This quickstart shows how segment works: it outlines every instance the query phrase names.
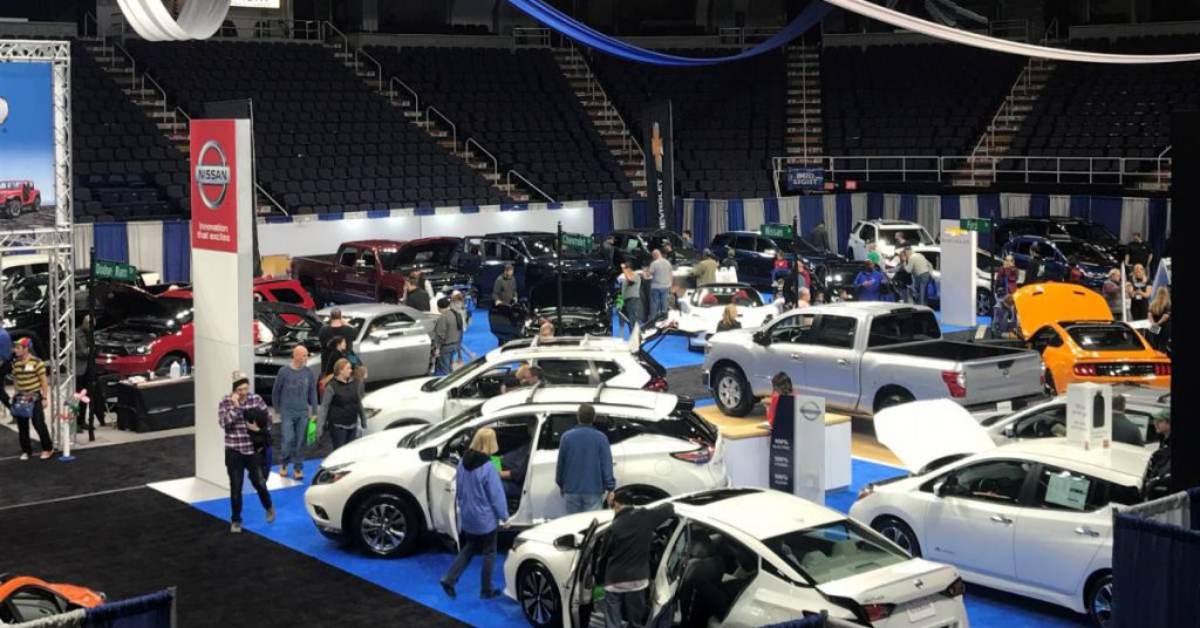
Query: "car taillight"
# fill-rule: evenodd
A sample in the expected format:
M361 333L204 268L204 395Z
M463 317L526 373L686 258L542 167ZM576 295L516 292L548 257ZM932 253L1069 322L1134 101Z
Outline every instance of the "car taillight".
M710 462L714 453L714 447L710 445L705 445L697 449L683 452L675 452L670 455L676 459L700 465Z
M964 373L953 371L943 371L941 374L943 380L947 387L951 397L956 398L962 398L966 396L967 391Z
M943 595L950 598L960 597L965 594L965 584L961 577L952 582L942 593Z
M1154 374L1157 376L1171 376L1171 365L1168 363L1154 363Z
M665 377L653 377L644 387L645 390L660 392L666 392L668 389L668 384Z
M879 621L886 618L891 615L895 607L895 604L871 604L861 607L871 622Z
M1096 364L1076 364L1073 368L1074 375L1087 377L1096 376L1097 372Z

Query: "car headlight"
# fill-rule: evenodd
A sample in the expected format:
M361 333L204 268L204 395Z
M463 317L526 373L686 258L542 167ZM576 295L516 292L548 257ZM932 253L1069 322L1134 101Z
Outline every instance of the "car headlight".
M368 418L373 418L381 412L381 408L365 407L364 410Z
M313 485L322 485L335 483L350 473L349 467L354 463L343 463L345 464L336 465L326 468L319 469L317 474L313 481Z
M151 344L147 343L142 345L130 345L126 346L127 353L131 355L146 355L150 353Z
M0 323L5 329L16 327L16 323L13 319L9 318L4 318Z

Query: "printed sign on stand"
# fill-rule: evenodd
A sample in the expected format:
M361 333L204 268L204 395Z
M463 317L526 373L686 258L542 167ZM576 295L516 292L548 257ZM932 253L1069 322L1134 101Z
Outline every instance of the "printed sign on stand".
M1086 382L1068 385L1067 397L1067 442L1087 450L1106 448L1112 443L1112 386Z
M192 166L191 205L192 246L196 248L227 252L236 252L238 235L237 214L237 156L235 150L235 120L193 120L192 124L191 161ZM203 141L194 141L198 137L204 137Z
M769 484L770 488L798 496L823 505L825 494L825 449L826 443L825 400L821 397L794 395L779 398L771 434L769 452Z

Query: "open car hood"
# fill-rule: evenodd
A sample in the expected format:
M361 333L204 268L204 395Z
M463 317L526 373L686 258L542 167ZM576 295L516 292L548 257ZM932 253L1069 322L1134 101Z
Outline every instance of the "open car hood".
M103 310L107 318L113 321L119 321L134 317L169 318L180 309L181 300L171 297L172 301L166 303L158 297L138 287L111 282L105 282L106 290L97 289L95 296L98 308Z
M964 407L947 399L917 401L891 407L876 413L873 421L878 440L900 459L902 465L912 473L921 472L930 463L949 456L975 454L993 449L995 444L987 432Z
M1052 282L1046 282L1023 287L1012 294L1022 337L1028 338L1045 325L1062 321L1109 321L1113 320L1112 314L1104 297L1089 288L1075 284Z
M595 282L563 279L562 302L564 308L583 308L599 311L607 308L608 295L603 285ZM556 281L546 281L535 286L530 290L529 305L534 310L558 306Z

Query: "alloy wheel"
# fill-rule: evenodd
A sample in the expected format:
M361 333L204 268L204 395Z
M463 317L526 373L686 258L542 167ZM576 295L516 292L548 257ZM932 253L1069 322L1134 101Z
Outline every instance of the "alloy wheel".
M543 568L535 567L526 570L519 587L519 599L524 612L528 620L535 625L549 625L557 614L559 604L554 586Z
M911 555L913 548L912 540L906 531L901 529L895 524L890 523L885 525L879 531L883 536L903 549Z
M364 513L360 527L360 533L365 544L374 552L381 554L388 554L394 551L402 545L407 535L407 523L405 515L396 505L389 503L381 503L373 506Z
M727 374L719 380L717 393L724 407L732 408L738 406L742 400L742 393L740 384L732 374Z
M1111 577L1097 588L1091 603L1091 609L1092 615L1101 628L1108 628L1112 623L1112 605L1113 587Z

